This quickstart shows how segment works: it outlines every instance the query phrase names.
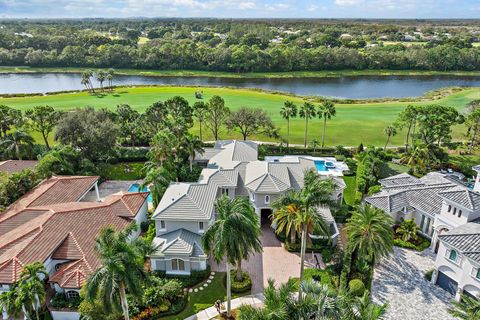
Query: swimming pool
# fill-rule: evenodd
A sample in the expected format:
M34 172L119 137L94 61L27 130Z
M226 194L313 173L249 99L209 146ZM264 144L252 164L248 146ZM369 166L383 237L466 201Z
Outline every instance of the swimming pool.
M324 160L315 160L314 163L317 170L320 171L324 172L328 171L328 169Z
M151 193L149 191L147 187L140 189L140 185L136 183L134 184L133 184L129 187L128 192L149 192L148 198L147 199L149 203L153 202Z

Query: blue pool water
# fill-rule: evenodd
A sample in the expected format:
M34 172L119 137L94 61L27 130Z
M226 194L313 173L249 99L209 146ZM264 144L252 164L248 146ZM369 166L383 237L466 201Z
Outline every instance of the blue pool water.
M314 161L315 167L316 167L318 171L328 171L328 169L325 164L325 161L323 160L316 160Z
M149 192L148 198L147 199L150 204L153 200L152 201L152 196L147 187L144 187L144 188L140 190L140 185L138 184L133 184L129 187L128 192Z

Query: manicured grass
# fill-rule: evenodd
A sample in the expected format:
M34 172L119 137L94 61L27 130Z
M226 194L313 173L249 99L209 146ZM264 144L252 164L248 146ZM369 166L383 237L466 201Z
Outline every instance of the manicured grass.
M182 320L214 305L215 301L220 300L223 302L226 301L226 290L223 281L224 277L224 273L219 273L217 272L214 278L210 284L205 288L201 291L189 293L187 305L184 311L175 316L163 317L159 319L166 320ZM238 295L232 293L232 299L236 298L243 295L248 295L249 293Z
M480 99L480 88L473 88L458 92L444 98L432 101L410 102L392 102L341 104L336 104L337 116L327 122L326 145L331 146L337 145L356 146L360 144L382 146L386 139L383 133L384 127L394 122L398 114L407 104L424 105L435 103L452 106L462 111L466 104L475 99ZM196 100L194 94L198 87L135 87L131 88L118 88L115 92L97 96L85 92L44 96L0 98L0 103L23 110L30 108L36 105L48 104L64 111L79 107L92 106L98 108L107 108L113 111L118 104L127 103L137 110L142 112L155 101L164 100L178 95L186 98L193 104ZM204 102L214 95L222 96L231 110L235 110L242 106L259 107L265 110L280 129L280 135L286 135L286 122L279 114L280 109L286 100L291 100L300 105L304 101L299 97L295 97L282 94L276 94L246 89L216 88L206 88L201 88L204 94ZM304 131L304 119L296 118L291 121L291 143L302 144ZM318 119L311 119L309 127L309 140L321 137L322 122ZM391 139L391 145L404 145L405 133L400 133ZM463 139L465 130L464 126L455 126L454 131L454 138ZM238 133L223 131L220 135L220 139L233 138L241 138ZM205 130L204 141L213 139L211 133ZM260 140L271 140L264 136L257 137L253 136L248 138ZM198 132L198 126L194 126L193 132Z
M354 205L356 185L356 176L344 176L343 179L346 185L346 188L344 189L344 193L343 195L345 203L349 205Z
M128 75L159 76L194 76L217 77L240 78L284 78L307 77L331 77L354 76L377 76L400 75L437 75L478 76L478 72L472 71L439 71L417 70L390 70L386 69L370 70L335 70L313 71L270 72L256 72L242 73L215 71L185 70L153 70L131 69L115 69L117 74ZM85 70L95 70L98 68L64 67L30 67L26 66L10 67L0 67L0 73L44 72L69 72L80 73ZM148 39L140 36L139 44L146 43ZM474 46L480 45L480 43L473 43ZM410 41L406 44L412 44Z
M144 175L142 171L144 164L143 162L132 162L128 163L122 163L111 165L107 165L105 172L103 174L106 179L111 180L136 180L144 178Z
M404 165L398 164L391 162L386 162L386 166L383 166L380 173L380 178L385 178L402 173L407 173L409 169L409 167Z

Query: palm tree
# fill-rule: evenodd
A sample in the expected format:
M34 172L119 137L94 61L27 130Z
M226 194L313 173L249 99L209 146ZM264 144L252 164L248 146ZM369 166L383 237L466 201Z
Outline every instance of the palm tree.
M346 228L350 248L357 253L357 256L362 256L369 260L372 267L378 259L388 256L393 250L393 233L392 231L393 219L378 208L368 205L364 207L359 207L348 221Z
M22 156L31 152L34 143L34 139L27 133L20 130L18 130L11 133L4 137L0 143L0 146L3 146L6 152L11 154L18 158L18 159L22 160Z
M315 106L312 104L308 102L304 102L304 103L300 108L299 115L300 117L305 119L305 124L304 143L304 147L305 149L307 145L308 125L308 120L315 116Z
M414 169L414 173L419 171L424 172L427 170L427 162L429 158L429 150L426 148L418 145L413 148L408 149L410 150L400 159L400 162L406 164Z
M294 306L293 293L295 290L295 282L290 278L287 282L280 285L277 290L275 283L272 279L268 279L268 286L265 288L263 293L264 297L264 307L260 308L257 308L250 305L245 305L240 307L240 320L289 320L289 306Z
M147 275L144 269L144 246L135 241L130 244L129 240L133 234L137 229L137 225L132 223L124 230L117 232L111 227L103 229L96 241L96 250L103 265L93 273L89 278L86 286L88 299L93 300L99 298L108 312L115 308L120 304L125 320L129 320L129 310L126 293L128 291L135 296L140 296L142 293L142 286L147 280Z
M155 208L160 201L165 191L171 182L176 179L174 174L170 171L163 167L152 166L148 171L143 181L143 182L140 186L141 190L148 186L149 189L152 196L152 201Z
M384 319L388 306L387 302L386 304L378 305L372 302L369 291L365 291L362 297L355 297L351 303L352 310L354 315L353 319L358 320L380 320Z
M195 153L202 154L205 152L204 147L203 149L201 138L200 140L198 136L196 136L189 133L185 136L183 146L184 150L188 153L189 157L189 161L190 171L191 173L193 170L193 163L195 159Z
M92 93L95 93L95 90L93 85L91 81L91 79L93 76L93 71L89 70L85 71L84 71L81 76L81 81L83 85L84 85L91 90Z
M108 81L109 88L112 89L113 85L113 80L115 72L114 69L110 68L111 69L108 69L106 78Z
M466 320L480 320L480 299L476 299L465 295L462 295L460 302L454 301L452 303L452 307L447 310L453 316L459 319Z
M307 233L312 233L316 230L320 230L325 235L329 235L330 231L327 225L321 216L317 212L317 207L334 206L335 202L331 198L331 194L336 188L335 183L330 179L322 180L314 170L310 170L305 173L304 180L304 185L302 189L289 191L277 200L272 207L276 209L272 214L275 231L278 235L282 233L290 234L294 231L301 234L301 252L300 283L303 279L304 263L306 249ZM302 289L300 285L299 290L299 299L302 298ZM285 213L290 210L291 215Z
M101 82L100 83L101 90L104 91L103 84L103 83L106 79L107 75L103 70L101 70L97 72L97 81Z
M48 275L42 263L38 262L24 266L21 272L19 281L13 285L10 291L0 294L0 315L4 309L10 316L18 317L22 312L26 319L30 320L34 319L39 320L41 319L39 311L44 304L46 295L45 290L45 285L42 279L44 279Z
M316 139L314 139L309 143L309 147L312 148L313 148L313 152L315 153L317 148L318 148L320 144L318 140L319 139L314 138Z
M297 107L293 102L289 101L284 101L284 105L281 109L280 113L283 118L287 120L287 148L289 147L290 133L290 119L292 118L296 118L297 114Z
M397 133L397 131L395 127L391 125L390 125L386 127L385 126L384 133L387 137L387 139L384 147L384 151L385 151L387 146L389 142L391 137L396 135Z
M204 102L200 101L196 101L193 106L193 110L194 114L197 119L199 123L199 132L200 140L203 141L203 137L202 132L203 122L205 115L206 110L208 109L208 105Z
M319 118L323 118L324 122L323 125L322 142L321 147L323 148L324 147L325 137L327 118L329 121L332 117L336 116L336 110L335 106L333 102L329 100L327 100L323 102L323 103L319 108L317 112Z
M415 240L418 238L417 233L418 228L414 220L412 219L408 219L410 220L404 220L396 230L396 233L402 235L402 240L405 241Z
M330 297L328 286L320 283L320 282L312 280L307 280L300 283L304 293L304 301L295 308L294 309L294 319L339 319L341 311L339 307L340 297Z
M219 263L226 257L227 297L227 316L230 316L231 308L231 285L230 264L236 264L237 268L237 272L235 277L238 281L242 281L242 272L241 265L242 259L247 259L251 252L261 252L262 250L260 239L261 232L259 219L248 199L244 198L238 198L230 199L225 195L215 201L216 220L208 227L202 238L202 246L207 254L212 254L214 259Z

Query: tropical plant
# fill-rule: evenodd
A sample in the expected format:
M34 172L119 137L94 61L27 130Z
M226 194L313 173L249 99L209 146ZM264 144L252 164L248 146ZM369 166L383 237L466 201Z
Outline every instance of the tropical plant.
M304 118L305 120L304 144L304 148L306 148L307 144L308 128L308 120L314 117L316 113L314 104L308 102L304 102L304 103L300 108L299 114L300 118Z
M93 71L89 70L85 71L84 71L81 76L81 84L85 86L87 90L89 90L93 93L95 93L95 89L91 81L91 79L93 76Z
M305 171L304 182L304 186L299 190L290 190L272 204L275 210L272 215L276 233L279 234L283 233L290 234L294 232L301 234L301 252L300 283L303 279L304 263L306 249L307 235L319 230L324 236L329 236L330 231L328 225L317 211L321 207L335 206L337 204L331 198L331 194L336 188L336 184L330 179L321 179L317 172L313 170ZM302 298L301 285L299 288L299 297Z
M427 163L431 157L430 152L425 146L418 145L416 147L410 148L408 152L404 154L404 155L400 160L400 162L405 164L411 167L415 173L421 173L426 172L427 168Z
M354 320L380 320L385 319L385 315L388 308L388 304L387 303L380 305L375 304L371 300L370 293L366 290L361 297L354 297L353 301L351 301L351 305L353 317Z
M106 79L107 79L109 88L112 89L113 85L113 79L115 74L115 70L111 68L109 70L108 68Z
M319 143L318 139L315 138L309 143L309 147L312 148L313 148L313 152L315 153L317 148L320 146L320 141Z
M387 137L386 144L385 142L384 148L383 150L385 151L389 142L390 142L391 137L396 135L397 134L397 130L396 130L395 126L390 125L386 127L385 126L384 133Z
M6 153L10 154L15 157L21 160L24 155L30 154L33 148L34 140L29 134L24 131L17 130L12 133L5 135L1 141L0 139L0 147L3 147Z
M348 235L349 246L356 252L358 256L364 257L369 260L372 267L378 259L388 256L393 250L393 233L392 231L393 219L381 210L370 205L362 207L358 207L349 220L346 226L346 230Z
M395 126L401 129L407 126L407 131L405 145L406 151L408 151L410 145L415 145L415 132L419 107L411 105L409 105L401 112L400 112L396 121ZM411 144L409 143L411 139Z
M401 235L402 240L407 241L413 240L417 240L418 239L418 235L417 234L418 228L415 221L412 219L408 219L410 220L404 220L396 230L397 234Z
M318 109L317 114L319 118L323 118L323 127L322 140L321 147L323 148L325 144L325 140L326 124L328 119L329 121L332 117L336 116L336 110L335 106L333 102L329 100L325 100L322 104Z
M19 281L12 286L9 292L0 293L0 315L4 309L10 316L18 317L22 313L27 320L40 320L41 316L39 311L44 304L46 295L45 290L45 285L42 279L45 279L48 275L42 263L38 262L24 266L21 272Z
M225 195L215 201L215 207L216 219L207 229L202 238L202 246L207 254L211 254L218 263L226 258L227 298L227 315L230 316L231 308L231 289L230 264L236 264L237 269L237 273L235 277L238 281L242 281L242 260L248 258L251 253L263 251L260 239L261 232L259 219L248 199L244 198L238 198L230 199Z
M127 291L133 295L138 296L142 295L143 285L148 279L144 266L144 253L152 250L146 250L147 244L139 238L134 241L130 240L137 229L137 225L133 223L121 231L116 231L110 227L103 229L96 241L96 250L102 263L100 268L95 271L89 278L86 285L87 291L87 298L90 300L100 299L106 311L114 310L118 310L120 305L125 319L129 320L129 309L126 295Z
M469 147L469 151L471 154L478 141L478 134L480 130L480 100L473 100L467 108L468 112L466 119L467 132L467 136L470 140Z
M194 171L193 170L193 163L195 159L195 156L197 153L202 155L205 151L202 145L202 141L200 140L198 136L187 133L188 134L184 137L184 141L182 144L184 151L188 153L189 157L189 162L190 172Z
M106 79L107 75L104 70L99 70L97 73L96 77L98 82L100 83L101 90L104 91L103 84L103 83Z
M449 308L448 311L451 315L459 319L466 320L480 320L480 299L476 299L462 294L460 301L452 301L452 307Z
M280 114L281 115L283 119L287 120L287 148L289 147L290 135L290 119L296 118L297 116L297 106L291 101L286 101L285 100L284 105L281 109Z
M0 105L0 138L5 137L10 130L14 127L18 128L24 123L21 111L9 107L4 105Z

